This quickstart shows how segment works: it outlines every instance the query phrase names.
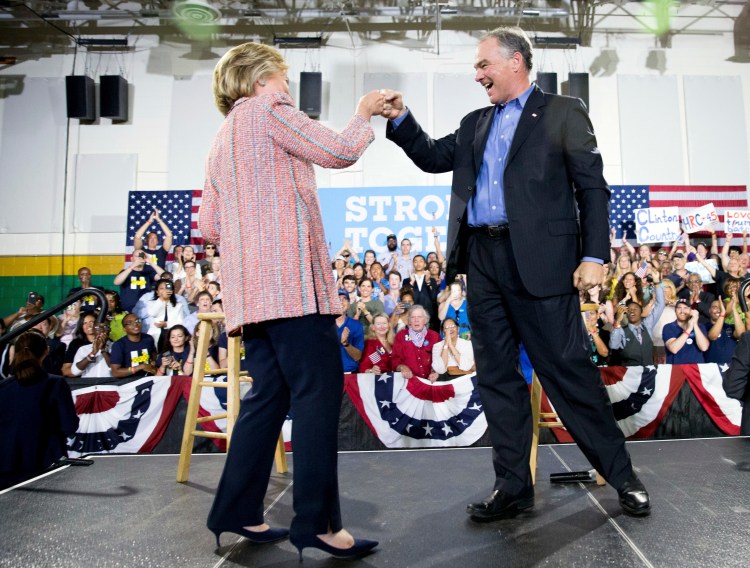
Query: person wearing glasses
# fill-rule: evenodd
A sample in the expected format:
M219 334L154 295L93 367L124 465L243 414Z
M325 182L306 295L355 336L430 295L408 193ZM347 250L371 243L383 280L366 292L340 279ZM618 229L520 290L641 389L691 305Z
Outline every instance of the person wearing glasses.
M128 314L123 320L123 325L126 335L112 344L110 352L110 365L112 376L119 379L126 378L139 378L157 373L156 360L156 348L154 340L151 336L142 332L142 323L140 318L134 314Z
M355 263L361 262L356 252L352 247L350 240L346 239L341 249L333 256L336 257L340 256L344 259L346 266L350 266L352 262Z
M204 258L197 262L200 269L202 275L206 275L212 272L212 262L214 258L219 258L219 255L217 251L217 245L209 242L204 245Z
M703 290L703 282L701 276L696 273L688 273L686 287L678 293L678 298L686 299L690 303L691 307L699 312L699 322L704 325L710 326L711 318L710 310L712 302L717 298L714 295Z
M442 332L445 339L433 345L432 354L432 369L438 376L437 381L446 381L458 376L469 374L475 370L474 355L471 341L459 337L459 325L455 319L448 317L442 322Z

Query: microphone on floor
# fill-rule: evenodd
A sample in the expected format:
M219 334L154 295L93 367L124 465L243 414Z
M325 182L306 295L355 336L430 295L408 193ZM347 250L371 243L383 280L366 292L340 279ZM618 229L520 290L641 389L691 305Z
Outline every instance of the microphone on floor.
M592 469L588 471L578 471L555 473L550 474L550 483L585 483L594 482L596 479L596 471Z

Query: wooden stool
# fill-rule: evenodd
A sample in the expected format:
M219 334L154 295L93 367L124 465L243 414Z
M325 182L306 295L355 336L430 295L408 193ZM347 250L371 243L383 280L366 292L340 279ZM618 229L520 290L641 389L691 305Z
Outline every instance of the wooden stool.
M195 436L222 439L226 440L227 452L229 448L232 431L238 415L240 398L240 382L252 382L252 378L247 377L247 372L240 370L240 337L228 337L228 360L226 369L218 369L207 372L206 365L213 321L224 319L224 314L218 313L198 314L199 324L199 338L195 353L194 368L177 473L177 481L182 483L187 481ZM227 412L198 418L202 387L227 388ZM275 455L276 471L283 474L288 471L283 435L280 435ZM227 423L226 432L211 432L197 429L197 424L226 418ZM205 375L226 375L226 382L204 380Z
M531 399L532 421L532 442L530 456L530 467L532 478L532 483L535 484L538 455L539 432L540 428L563 428L564 426L560 420L556 412L542 412L541 407L543 390L535 372L533 372L532 377ZM595 309L598 310L598 304L588 303L581 305L581 312L591 311ZM597 471L596 476L596 481L597 485L605 485L606 482Z

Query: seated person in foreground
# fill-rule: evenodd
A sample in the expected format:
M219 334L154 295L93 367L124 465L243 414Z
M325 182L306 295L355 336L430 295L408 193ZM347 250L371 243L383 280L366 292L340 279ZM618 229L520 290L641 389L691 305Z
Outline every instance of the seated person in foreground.
M157 375L192 375L195 355L191 336L187 329L182 325L178 324L169 329L167 337L167 344L164 350L160 352L157 358Z
M474 371L474 356L471 341L459 337L459 326L456 320L446 317L442 323L442 329L445 339L435 344L432 349L432 368L439 376L437 380L449 380L453 377L465 375Z
M110 364L112 376L116 378L125 378L134 379L156 374L156 346L152 337L142 332L142 321L134 314L128 314L123 320L123 326L126 332L126 336L113 343L110 352Z
M109 351L110 346L109 339L110 328L106 322L98 323L94 323L94 331L95 337L92 343L88 343L79 347L75 354L70 370L73 376L87 378L91 377L100 378L107 378L112 376L110 368Z
M378 374L387 373L392 371L392 348L394 340L394 334L390 326L389 319L385 314L381 313L374 316L368 332L365 337L364 350L360 359L359 368L359 373L371 373Z
M698 323L699 314L698 310L692 310L687 300L679 298L675 307L676 321L664 326L662 335L664 340L667 356L667 364L705 363L703 353L709 348L709 342L705 328L702 324Z
M432 370L432 350L434 345L440 341L440 335L427 327L429 320L429 315L422 305L413 305L408 312L408 325L397 334L393 344L392 363L395 371L402 373L405 379L410 379L415 376L428 379L434 383L438 378L438 373Z
M736 399L743 403L743 408L740 435L745 436L750 435L750 383L747 381L750 376L750 332L745 332L740 338L737 344L728 372L724 375L723 382L724 390L728 397Z
M48 374L43 368L43 362L48 350L46 339L37 331L29 331L19 337L15 344L16 352L13 363L13 375L0 383L0 424L3 434L0 438L0 489L6 488L40 473L54 463L67 456L66 438L76 433L79 421L68 384L63 377Z

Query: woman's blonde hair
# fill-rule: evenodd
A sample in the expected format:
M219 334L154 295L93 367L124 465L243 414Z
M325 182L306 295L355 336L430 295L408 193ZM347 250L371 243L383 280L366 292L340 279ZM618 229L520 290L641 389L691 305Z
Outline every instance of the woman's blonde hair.
M390 320L388 316L384 313L377 313L373 318L371 325L370 325L364 339L377 339L377 334L374 327L375 320L379 318L384 318L388 324L389 327L386 336L386 340L391 344L393 344L395 338L395 334L393 329L390 325Z
M272 47L257 43L249 42L230 49L220 60L214 69L213 82L213 90L216 106L223 115L227 115L236 101L241 98L253 96L255 83L263 78L288 70L288 65L279 51Z

